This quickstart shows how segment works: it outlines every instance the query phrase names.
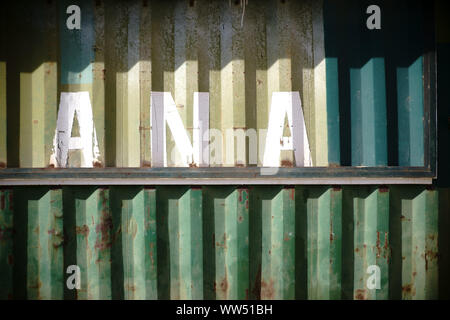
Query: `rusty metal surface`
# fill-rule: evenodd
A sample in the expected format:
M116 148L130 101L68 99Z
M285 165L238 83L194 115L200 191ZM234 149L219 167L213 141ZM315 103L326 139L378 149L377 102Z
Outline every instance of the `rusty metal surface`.
M426 114L426 100L422 95L423 70L424 38L426 27L422 14L427 7L420 1L383 2L384 29L372 32L365 27L365 2L351 0L338 5L332 1L290 1L268 0L261 4L256 1L238 1L206 0L161 2L157 1L49 1L39 0L27 5L20 1L7 3L3 29L15 31L2 35L3 43L0 54L0 167L42 168L51 167L50 160L61 92L89 91L100 156L93 163L93 167L148 167L152 165L150 91L166 91L172 94L182 121L191 139L193 130L193 92L210 92L209 128L236 133L249 129L267 130L272 92L289 91L299 92L314 166L427 166L422 119ZM255 147L259 155L264 153L265 143L246 142L243 152L237 152L237 143L222 139L223 151L231 144L230 154L223 153L219 166L241 167L250 165L250 151ZM68 30L66 26L67 14L65 10L70 3L80 5L82 17L81 30ZM67 166L80 167L81 151L71 149ZM283 150L280 161L282 166L292 167L294 163L293 151ZM171 131L167 130L167 154L171 155L174 144ZM168 156L169 166L179 166L179 159ZM76 120L71 132L75 137L80 131ZM404 21L418 21L413 24Z
M240 187L226 186L208 186L193 188L178 186L141 187L137 186L84 187L76 186L60 188L17 187L0 190L0 299L296 299L425 299L448 298L448 242L449 190L409 186L279 187L257 186ZM69 290L66 285L68 265L79 265L81 274L81 289ZM373 264L380 268L380 287L377 291L366 286L371 274L366 269Z

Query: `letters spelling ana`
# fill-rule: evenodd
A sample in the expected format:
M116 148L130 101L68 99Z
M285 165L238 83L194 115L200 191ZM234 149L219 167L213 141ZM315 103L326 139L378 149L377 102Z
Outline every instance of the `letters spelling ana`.
M219 130L209 129L209 93L199 92L194 92L193 119L193 144L191 141L176 107L175 102L170 92L151 92L151 135L152 167L167 167L166 142L166 123L172 134L176 148L181 156L181 166L208 166L213 163L221 163L222 159L210 159L210 148L214 147L216 151L221 149L221 142L224 138ZM265 145L262 163L263 167L280 167L280 150L293 150L297 167L312 166L312 162L309 145L299 92L273 92L267 130L259 130L260 141L265 134ZM50 165L57 167L66 167L68 159L69 150L80 150L82 155L81 167L92 167L98 162L100 157L89 92L62 92L56 128L53 143L53 150L50 160ZM236 133L231 129L227 129L226 135L227 147L226 158L228 163L233 163L234 139ZM240 155L245 154L245 136L251 136L256 137L256 131L252 129L245 131L241 130L242 137L240 145ZM71 137L72 128L75 115L78 121L80 132L79 137ZM282 136L286 115L291 132L291 137ZM251 151L249 164L257 164L256 156ZM215 137L214 142L209 141L211 136ZM255 147L257 142L253 139Z

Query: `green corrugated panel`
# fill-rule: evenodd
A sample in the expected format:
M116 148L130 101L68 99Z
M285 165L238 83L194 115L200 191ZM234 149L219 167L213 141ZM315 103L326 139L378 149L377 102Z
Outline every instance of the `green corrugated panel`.
M205 259L204 266L205 299L249 299L249 196L249 190L245 188L239 188L229 187L227 188L206 188L204 195L204 204L205 256L214 257L213 259Z
M21 189L15 199L17 206L15 226L16 231L15 244L15 258L21 270L20 274L15 274L15 278L20 276L21 285L15 287L15 295L23 298L34 299L63 299L64 284L63 263L63 222L62 189L36 188L32 190Z
M443 188L439 190L439 216L438 225L439 231L438 239L439 265L439 273L438 277L439 287L439 299L450 299L450 276L448 270L450 270L450 234L448 231L448 227L450 224L450 189L445 189Z
M14 264L13 245L13 225L14 221L13 214L13 190L9 189L1 189L0 192L0 276L0 299L11 299L13 296L13 268Z
M307 241L306 245L307 249L308 288L307 295L308 299L341 299L341 283L342 255L341 251L342 243L342 189L338 188L333 188L321 187L317 188L306 189L307 197L303 196L302 200L306 205L306 212L299 212L295 215L307 214Z
M401 277L391 279L396 281L395 289L391 294L393 298L412 299L437 299L438 293L438 191L415 187L393 188L394 195L391 207L391 220L396 225L392 227L395 232L395 242L392 247L395 252L392 258L393 272L390 274L401 273ZM445 255L445 247L442 248Z
M295 203L295 188L275 188L261 187L254 189L250 204L250 263L251 297L259 299L295 299L295 234L296 230Z
M156 224L156 189L151 189L137 187L133 188L114 188L112 191L112 204L114 233L113 252L112 258L114 263L113 273L117 275L113 280L115 284L113 292L113 298L118 299L157 299L157 253Z
M448 225L448 190L427 189L419 186L365 187L252 187L212 186L197 188L173 186L150 188L138 186L106 187L66 187L62 189L23 187L0 191L0 290L1 298L58 299L334 299L432 299L445 297L448 289L448 237L444 236ZM81 271L81 289L71 291L66 285L67 267L78 264ZM380 289L371 289L367 284L374 272L367 269L371 264L380 267ZM12 222L14 216L14 234Z
M389 190L382 188L360 188L352 193L353 217L354 249L354 284L353 293L355 299L387 299L389 291L389 260L390 256L389 237ZM378 266L380 271L380 282L379 286L376 290L368 288L367 282L374 271L369 269L371 266Z
M69 265L79 265L81 272L81 288L76 293L76 299L111 299L111 254L112 236L112 218L110 210L109 195L109 190L100 188L74 188L65 189L64 207L68 214L65 223L65 231L67 236L66 243L66 267ZM67 291L65 295L71 295L75 291ZM118 262L118 259L113 262Z
M179 187L175 188L162 188L158 190L157 203L158 212L157 219L158 267L160 271L158 281L158 298L173 299L203 299L203 258L202 201L202 190Z

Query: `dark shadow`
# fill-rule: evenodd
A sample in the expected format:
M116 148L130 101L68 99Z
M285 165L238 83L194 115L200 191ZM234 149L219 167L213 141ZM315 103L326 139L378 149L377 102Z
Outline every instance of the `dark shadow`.
M157 237L157 261L158 279L157 283L158 299L166 300L171 298L171 283L170 270L171 272L170 249L169 224L168 207L170 199L180 199L189 189L189 187L179 186L173 186L169 187L162 187L158 188L156 197L157 205L156 204L157 212L156 219L157 231L156 229Z
M308 297L308 276L307 272L308 268L307 253L308 242L307 225L307 200L309 196L307 188L297 187L295 191L295 240L295 299L302 300L306 300Z
M371 59L377 57L384 58L385 68L388 165L393 166L398 165L398 107L397 68L408 68L416 59L433 49L434 44L424 31L430 21L425 21L426 12L432 10L432 6L427 2L420 0L409 1L405 0L397 1L379 0L375 1L361 0L353 0L342 2L330 1L326 0L324 4L324 21L326 58L338 58L340 146L341 165L348 166L352 164L352 130L364 130L364 128L352 127L351 114L351 94L350 77L350 69L360 69ZM369 16L366 12L368 5L378 5L381 10L381 30L369 30L366 26L366 20ZM356 132L354 139L362 133Z
M142 187L138 186L130 186L124 187L114 186L110 188L110 204L113 224L112 235L111 260L112 260L111 271L112 278L111 284L112 298L116 300L124 300L124 265L126 257L124 257L123 250L123 246L122 227L123 223L122 218L122 209L124 200L133 200L139 192L142 191ZM133 253L128 251L127 255L132 257Z
M353 300L354 280L354 204L354 193L357 189L357 187L347 187L343 189L342 212L342 297L343 300Z

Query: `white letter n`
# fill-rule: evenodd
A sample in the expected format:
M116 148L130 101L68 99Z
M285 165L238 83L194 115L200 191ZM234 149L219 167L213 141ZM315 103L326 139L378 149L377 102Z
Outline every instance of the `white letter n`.
M199 92L194 92L193 139L193 146L191 143L187 132L182 122L182 120L178 112L173 98L170 92L151 92L151 127L152 161L152 166L157 167L167 167L166 138L166 129L165 124L167 123L172 134L177 148L181 155L182 161L181 165L187 167L192 163L201 166L207 166L209 163L209 147L203 139L204 134L209 128L209 93Z

